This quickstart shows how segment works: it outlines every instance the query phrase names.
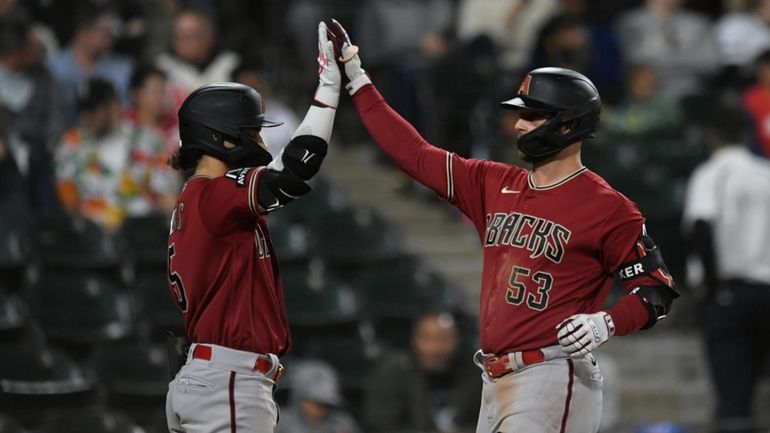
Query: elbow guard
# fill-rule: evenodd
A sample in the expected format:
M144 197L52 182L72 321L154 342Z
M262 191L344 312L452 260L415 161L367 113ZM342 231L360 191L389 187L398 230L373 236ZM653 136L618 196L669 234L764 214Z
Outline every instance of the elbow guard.
M322 162L326 156L328 146L325 140L314 135L300 135L293 138L287 146L282 151L280 156L283 167L291 171L302 180L308 180L314 176L319 170Z
M653 326L660 319L664 318L669 313L672 301L680 296L676 290L674 282L669 272L658 247L652 238L646 234L646 230L643 230L634 247L637 259L620 266L617 274L621 281L627 281L644 276L653 280L659 284L649 285L641 285L633 289L631 293L641 298L648 310L650 318L642 329L647 329Z
M293 172L288 170L279 171L269 168L265 168L260 176L258 186L258 202L261 208L267 213L271 212L284 206L295 199L309 192L312 188L303 180L296 176Z

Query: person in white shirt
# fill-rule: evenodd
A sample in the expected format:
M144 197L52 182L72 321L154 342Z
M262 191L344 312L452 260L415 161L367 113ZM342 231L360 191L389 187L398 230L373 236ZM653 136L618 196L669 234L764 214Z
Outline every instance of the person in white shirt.
M756 0L753 10L745 11L735 11L725 14L715 23L714 30L720 61L724 67L739 67L744 75L749 75L755 59L764 51L770 48L770 0Z
M241 61L239 54L225 50L219 50L217 46L217 33L212 19L201 10L187 9L179 12L176 16L174 26L174 32L171 52L160 54L156 60L156 66L166 74L169 82L171 97L175 108L179 108L187 96L199 87L214 82L221 82L228 81L232 73Z
M688 184L683 217L685 231L695 254L688 266L690 281L701 304L706 348L717 398L715 418L717 433L756 432L752 415L752 402L770 345L770 162L751 154L744 145L749 127L747 116L738 106L717 108L711 120L712 156L695 170Z

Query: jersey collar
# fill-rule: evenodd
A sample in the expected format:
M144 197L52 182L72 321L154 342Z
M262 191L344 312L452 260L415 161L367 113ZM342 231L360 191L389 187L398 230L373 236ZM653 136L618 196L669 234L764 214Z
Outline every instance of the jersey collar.
M530 171L527 178L529 186L531 189L540 191L553 189L564 184L573 179L582 173L587 171L587 167L583 166L578 169L557 182L548 185L540 186L536 186L532 178L532 172Z

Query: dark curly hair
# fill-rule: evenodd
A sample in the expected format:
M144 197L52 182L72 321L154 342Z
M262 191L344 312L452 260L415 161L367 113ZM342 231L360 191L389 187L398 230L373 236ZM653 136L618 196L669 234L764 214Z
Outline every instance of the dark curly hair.
M194 172L201 158L204 154L202 150L196 148L180 147L167 161L168 165L175 169L183 172L185 178L189 178Z

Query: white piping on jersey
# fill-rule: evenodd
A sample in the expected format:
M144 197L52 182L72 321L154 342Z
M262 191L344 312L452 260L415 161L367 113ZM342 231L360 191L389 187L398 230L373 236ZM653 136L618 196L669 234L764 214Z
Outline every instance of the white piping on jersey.
M454 201L453 192L454 194L453 176L453 172L452 163L453 153L447 151L446 165L447 163L447 191L446 198L447 196L447 201L452 202Z
M251 211L254 215L258 215L257 207L255 201L255 185L258 174L265 167L261 167L254 172L249 180L249 185L247 190L249 207Z
M532 179L532 172L530 171L528 175L528 183L530 188L534 190L547 190L555 188L571 180L587 170L587 167L583 166L572 173L568 175L564 178L554 183L548 185L542 186L536 186Z

